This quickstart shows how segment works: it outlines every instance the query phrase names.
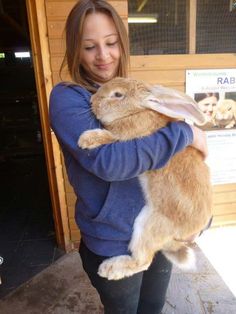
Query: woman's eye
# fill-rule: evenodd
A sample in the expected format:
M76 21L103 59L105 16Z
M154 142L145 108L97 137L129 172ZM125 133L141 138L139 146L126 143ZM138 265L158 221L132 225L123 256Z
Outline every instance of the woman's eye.
M109 43L106 44L109 46L113 46L117 44L117 41Z
M85 47L85 50L91 50L95 47L93 46L88 46L90 47Z

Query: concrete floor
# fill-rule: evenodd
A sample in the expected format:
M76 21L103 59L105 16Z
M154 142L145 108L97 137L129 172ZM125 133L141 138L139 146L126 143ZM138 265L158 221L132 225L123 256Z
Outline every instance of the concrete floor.
M60 259L37 275L31 280L18 288L12 293L8 295L0 301L0 314L16 314L20 313L29 314L68 314L72 313L87 314L100 314L104 312L98 296L94 288L90 285L87 277L82 268L80 258L78 252L72 252L60 258ZM187 273L174 269L168 291L166 303L162 314L229 314L236 313L236 299L219 275L212 266L198 246L196 246L197 262L197 270Z
M200 237L198 238L197 243L200 248L204 253L217 272L223 279L234 295L236 297L236 252L235 248L236 236L236 225L232 225L232 226L212 228L206 232Z

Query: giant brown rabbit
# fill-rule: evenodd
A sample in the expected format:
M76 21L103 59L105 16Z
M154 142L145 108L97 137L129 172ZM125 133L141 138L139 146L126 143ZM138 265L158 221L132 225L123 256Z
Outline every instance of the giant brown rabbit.
M115 256L107 259L99 266L98 274L109 279L115 280L130 276L136 273L148 269L156 252L160 250L172 262L182 268L190 266L194 259L194 254L187 241L192 235L197 234L206 227L211 217L212 193L209 170L201 153L195 148L189 146L175 155L163 168L142 173L139 177L146 203L137 217L135 221L131 240L129 244L130 255ZM116 78L101 86L91 98L91 107L94 114L101 122L104 128L85 131L79 138L78 145L82 148L91 149L105 144L139 138L150 134L165 126L171 121L188 120L200 125L205 123L204 114L199 110L196 103L188 96L178 91L160 86L153 86L138 80L127 78Z

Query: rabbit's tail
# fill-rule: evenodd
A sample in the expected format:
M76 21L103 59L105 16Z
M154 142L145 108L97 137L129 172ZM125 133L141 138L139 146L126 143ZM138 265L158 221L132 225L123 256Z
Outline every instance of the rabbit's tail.
M186 246L182 246L178 251L163 251L163 253L169 261L179 268L185 270L194 270L196 267L196 260L194 252L190 247Z

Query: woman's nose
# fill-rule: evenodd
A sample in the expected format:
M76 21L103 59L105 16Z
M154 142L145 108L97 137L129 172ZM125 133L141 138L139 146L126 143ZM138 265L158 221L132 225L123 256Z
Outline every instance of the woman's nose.
M208 109L208 111L212 112L213 110L213 105L211 104L209 104Z
M101 60L106 59L108 55L108 51L107 51L106 47L101 46L99 47L98 48L96 58Z

